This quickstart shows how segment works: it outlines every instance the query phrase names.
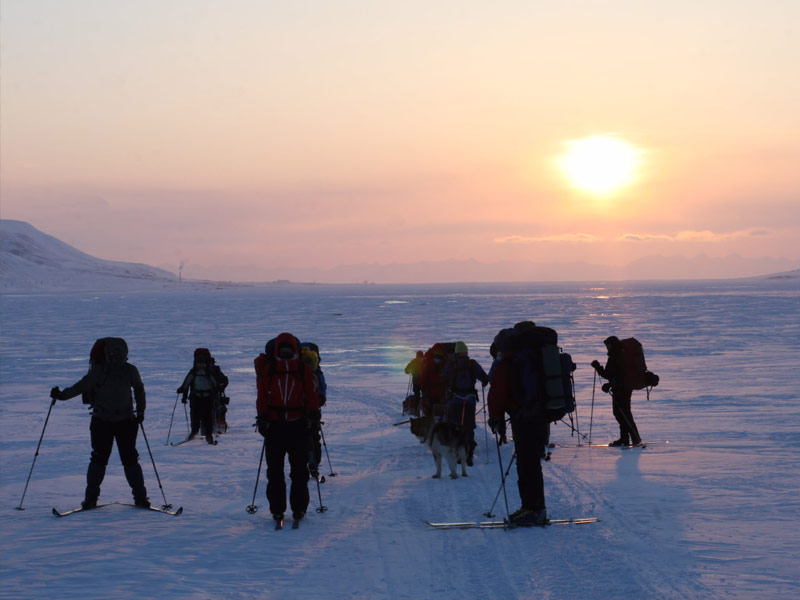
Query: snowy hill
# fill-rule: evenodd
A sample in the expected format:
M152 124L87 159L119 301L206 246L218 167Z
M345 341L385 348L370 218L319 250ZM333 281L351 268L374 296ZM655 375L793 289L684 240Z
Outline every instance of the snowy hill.
M168 271L142 264L103 260L89 255L55 238L40 231L28 223L14 220L0 220L0 272L3 293L22 293L52 291L91 291L157 289L172 285L178 278Z

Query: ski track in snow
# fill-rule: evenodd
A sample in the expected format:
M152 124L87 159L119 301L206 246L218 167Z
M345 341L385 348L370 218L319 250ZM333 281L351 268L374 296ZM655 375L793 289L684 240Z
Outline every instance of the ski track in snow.
M573 290L480 287L342 286L212 292L0 297L1 507L0 598L309 598L498 598L773 598L800 596L800 578L796 576L798 489L800 481L796 360L800 330L796 287L756 290L672 286L599 293L588 286ZM399 408L408 384L401 371L415 350L439 341L465 339L472 355L488 369L488 343L499 328L528 317L559 330L561 342L581 366L575 376L583 434L592 415L594 444L613 439L616 433L608 397L596 390L593 410L590 359L602 357L602 339L612 330L636 335L644 342L650 366L663 377L649 404L641 391L634 396L634 414L649 445L646 449L577 448L567 426L552 426L553 457L543 464L548 509L552 518L597 516L600 523L511 530L433 530L422 521L484 520L501 483L496 447L477 422L475 463L466 479L432 479L434 460L403 423ZM104 335L126 336L148 391L146 431L168 503L185 508L177 518L116 505L57 519L49 511L78 506L89 456L88 413L77 398L54 405L22 510L17 509L49 405L48 388L72 383L84 374L91 342ZM309 482L310 510L298 530L274 531L265 496L265 473L262 467L252 516L244 510L252 501L262 440L253 432L255 385L251 362L266 340L283 329L319 343L330 391L323 429L335 477L323 449L321 495L328 512L320 513L316 482ZM230 429L213 448L201 440L174 447L165 444L174 409L170 441L186 436L185 415L173 392L189 368L195 346L209 346L231 379ZM130 501L116 450L110 461L100 500ZM141 434L138 445L151 502L164 502ZM519 507L513 467L506 483L510 511ZM506 514L502 493L493 510L498 520ZM501 447L504 469L514 445Z

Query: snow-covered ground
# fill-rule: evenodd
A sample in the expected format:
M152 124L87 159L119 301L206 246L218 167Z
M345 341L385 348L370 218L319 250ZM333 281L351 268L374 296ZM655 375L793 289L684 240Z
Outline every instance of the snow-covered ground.
M170 292L0 296L0 532L0 598L311 598L498 598L800 598L799 425L800 283L783 280L693 283L424 286L310 286ZM496 445L479 428L476 462L468 478L432 480L433 461L404 425L397 426L407 381L402 369L414 352L438 341L465 340L472 356L489 368L488 347L496 331L526 317L559 330L561 345L575 357L580 429L601 443L617 437L609 400L597 387L592 411L592 359L604 357L602 341L609 334L638 336L662 382L647 403L643 392L635 393L633 411L648 447L643 450L572 447L578 441L563 424L553 428L552 440L560 444L544 467L548 509L553 518L599 516L600 523L542 529L441 531L429 529L422 520L480 520L492 504L501 484ZM267 339L284 330L319 344L330 389L324 431L334 475L321 485L323 514L312 482L310 514L299 530L272 531L261 473L255 500L261 510L250 515L262 440L253 430L255 390L252 360ZM92 341L106 335L125 336L148 391L146 431L167 501L185 510L178 518L115 505L57 520L50 511L78 506L89 456L88 413L77 398L53 407L21 512L17 510L48 411L50 386L71 384L84 374ZM198 346L209 347L231 379L230 429L215 448L200 442L165 446L178 387ZM113 454L102 492L102 500L130 499L118 458ZM143 438L138 443L151 500L164 502ZM175 440L187 430L180 404L171 431ZM513 469L507 490L511 511L518 507ZM502 461L507 466L513 448L502 446ZM506 513L502 493L493 512Z
M3 219L0 223L0 293L19 293L100 290L123 290L140 289L159 290L173 288L178 284L178 278L170 272L143 264L105 260L91 256L37 229L28 223L22 221Z

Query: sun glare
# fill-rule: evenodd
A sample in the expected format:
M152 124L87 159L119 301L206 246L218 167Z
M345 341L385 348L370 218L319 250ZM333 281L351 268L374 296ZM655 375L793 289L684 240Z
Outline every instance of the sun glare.
M609 195L632 183L636 176L641 157L641 151L634 146L618 137L603 135L567 141L565 153L558 160L559 168L572 186L587 193L600 196Z

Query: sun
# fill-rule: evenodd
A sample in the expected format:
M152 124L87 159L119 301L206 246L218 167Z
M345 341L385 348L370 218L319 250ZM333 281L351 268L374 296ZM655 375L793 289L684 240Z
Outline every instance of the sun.
M599 135L565 142L566 150L558 159L558 166L570 185L584 192L598 196L607 196L631 184L636 178L641 161L641 150L624 140L612 135Z

